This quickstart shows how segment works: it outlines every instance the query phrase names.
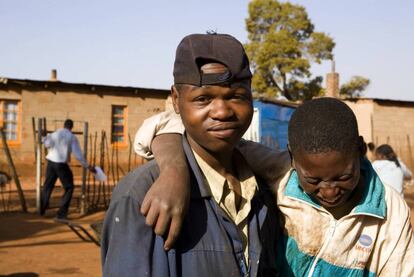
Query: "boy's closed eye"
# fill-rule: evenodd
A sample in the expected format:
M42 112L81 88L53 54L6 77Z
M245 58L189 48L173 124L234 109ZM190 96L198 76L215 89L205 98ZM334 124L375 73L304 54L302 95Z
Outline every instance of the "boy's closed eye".
M345 174L333 179L332 181L337 182L345 182L350 180L354 176L351 174ZM313 185L317 185L323 180L316 178L308 177L304 177L304 180L309 184Z
M320 179L308 177L305 177L304 180L309 184L314 185L318 185L321 181Z
M351 174L346 174L341 176L337 178L336 177L336 181L340 181L341 182L347 181L353 178L353 175Z

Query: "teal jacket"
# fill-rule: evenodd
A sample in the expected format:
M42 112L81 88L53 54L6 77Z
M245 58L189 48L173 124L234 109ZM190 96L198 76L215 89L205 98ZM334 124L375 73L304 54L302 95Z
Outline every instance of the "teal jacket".
M383 185L368 160L363 160L361 167L361 173L364 177L365 183L363 197L358 205L347 215L337 221L326 209L313 200L301 189L296 172L292 169L284 178L278 188L278 206L284 220L284 234L281 238L280 250L284 255L278 255L278 262L281 272L281 276L408 276L414 276L414 242L412 229L410 223L410 210L402 197L390 187Z

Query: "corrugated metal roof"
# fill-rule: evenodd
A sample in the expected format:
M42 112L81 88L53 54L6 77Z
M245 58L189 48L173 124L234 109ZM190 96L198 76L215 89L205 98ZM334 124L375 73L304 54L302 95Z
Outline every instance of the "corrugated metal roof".
M115 90L119 91L128 92L136 94L142 92L169 94L171 90L157 89L147 88L127 86L99 85L101 84L74 83L55 81L34 80L26 79L18 79L14 78L0 77L0 88L6 86L13 85L23 87L43 88L43 89L47 88L52 89L62 88L66 89L71 88L81 89L91 91L93 92L98 90L101 91Z
M414 101L402 100L391 99L377 98L360 97L358 98L346 98L342 100L353 102L364 101L371 101L379 103L396 103L403 104L414 105Z

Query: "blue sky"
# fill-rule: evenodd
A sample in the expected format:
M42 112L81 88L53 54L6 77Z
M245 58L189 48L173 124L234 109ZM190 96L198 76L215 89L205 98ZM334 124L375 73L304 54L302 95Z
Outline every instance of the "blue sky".
M0 51L0 76L14 78L45 80L49 78L51 69L57 68L60 81L160 88L168 89L172 82L172 71L175 49L182 37L190 33L203 33L208 30L215 30L222 33L230 33L243 42L247 42L247 33L245 29L245 19L247 15L248 0L211 0L207 1L195 0L154 0L150 1L128 0L109 1L105 0L0 0L0 24L1 28ZM354 0L340 1L318 0L291 1L305 6L316 30L325 32L334 38L336 45L334 52L336 59L336 69L341 75L341 81L348 81L352 75L360 75L370 79L372 83L364 95L371 97L414 101L414 90L410 85L414 55L414 18L412 14L414 7L414 1L406 0L389 1L385 0ZM330 64L327 62L313 68L314 74L324 76L330 69Z

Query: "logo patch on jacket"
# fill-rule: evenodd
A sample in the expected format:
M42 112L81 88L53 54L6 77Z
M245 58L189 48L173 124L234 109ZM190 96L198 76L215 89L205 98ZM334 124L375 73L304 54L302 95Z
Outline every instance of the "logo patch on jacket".
M359 241L359 242L362 246L369 247L372 243L372 238L369 236L364 234L362 235L361 236L358 241Z
M362 269L365 268L367 262L369 258L370 254L372 250L373 240L369 235L363 234L359 237L359 238L355 246L355 248L358 252L357 258L353 262L355 266Z
M365 234L362 234L358 240L358 241L355 247L356 249L357 250L362 252L369 255L372 249L373 239L369 236Z

